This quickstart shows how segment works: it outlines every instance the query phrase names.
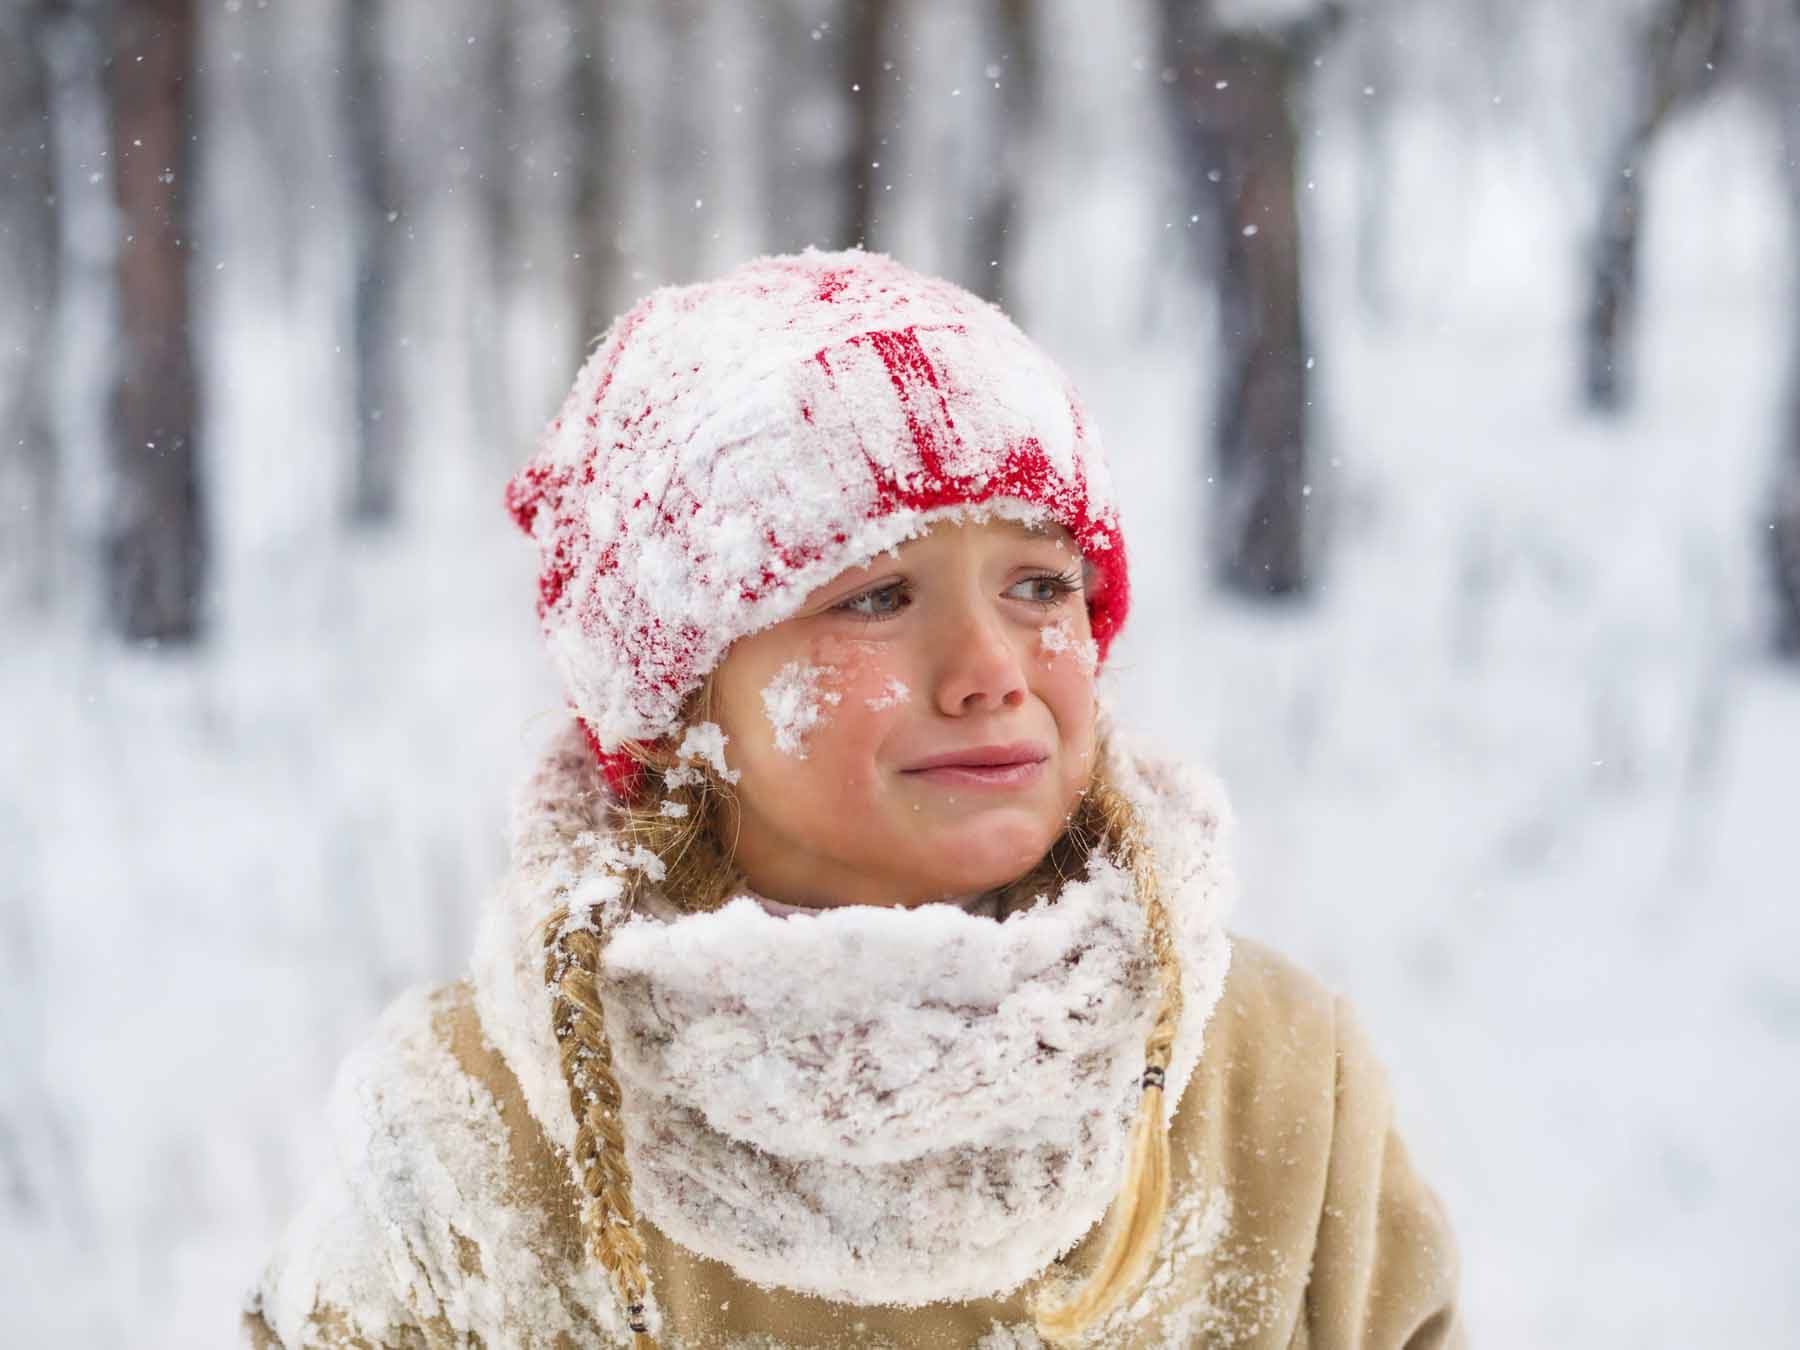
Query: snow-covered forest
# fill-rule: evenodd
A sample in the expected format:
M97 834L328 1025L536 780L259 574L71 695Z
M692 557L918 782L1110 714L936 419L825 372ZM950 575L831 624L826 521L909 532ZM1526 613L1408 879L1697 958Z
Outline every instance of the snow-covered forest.
M510 791L561 707L535 628L533 559L500 495L609 316L652 285L703 278L761 251L862 242L999 298L1082 387L1121 480L1135 607L1107 675L1124 726L1220 771L1241 817L1239 929L1282 947L1356 999L1389 1063L1409 1141L1454 1215L1475 1342L1510 1347L1778 1346L1800 1337L1800 323L1800 12L1786 0L1126 0L756 0L5 0L0 19L0 1259L8 1346L207 1348L235 1343L237 1303L323 1152L325 1089L343 1052L398 990L457 974L503 855Z

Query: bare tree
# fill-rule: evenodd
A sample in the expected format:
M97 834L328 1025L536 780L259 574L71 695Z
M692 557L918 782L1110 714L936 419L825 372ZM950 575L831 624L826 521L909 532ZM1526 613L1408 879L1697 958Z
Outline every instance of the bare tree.
M616 123L621 104L599 9L591 0L564 0L574 56L565 72L569 118L573 128L573 206L578 244L578 339L584 349L604 331L619 304L622 270L619 214L623 196L622 167Z
M758 25L760 86L759 93L764 174L760 215L766 226L765 246L783 252L808 244L839 246L852 241L848 234L853 195L844 186L861 179L868 166L852 162L853 130L859 101L877 96L875 90L861 87L849 64L845 35L833 24L833 12L847 12L825 0L773 0Z
M887 125L892 89L898 78L890 53L895 16L891 0L853 0L847 8L845 40L848 66L852 78L850 168L843 181L846 200L844 241L851 246L879 247L880 163L887 140Z
M190 325L188 262L195 18L192 0L118 0L114 11L109 75L115 180L122 230L118 266L122 357L112 406L115 424L107 544L110 604L118 630L131 639L187 642L198 637L206 559L202 488L195 436L196 379Z
M1778 428L1776 459L1766 523L1767 553L1775 605L1775 640L1778 654L1800 662L1800 321L1800 296L1790 298L1790 370L1785 416ZM1758 87L1774 96L1769 99L1781 130L1785 176L1790 204L1790 228L1800 237L1800 103L1793 94L1800 86L1800 6L1788 1L1764 7L1748 34L1758 55Z
M1618 409L1628 393L1627 344L1638 293L1638 256L1643 194L1643 166L1658 134L1676 112L1698 100L1712 87L1723 64L1733 0L1665 0L1642 37L1639 84L1627 124L1609 164L1592 249L1590 288L1583 332L1583 388L1588 405L1604 412Z
M7 297L8 320L0 340L0 477L0 601L16 601L42 611L50 603L59 508L57 489L58 455L54 440L46 365L50 356L62 265L50 133L50 76L45 44L57 5L51 0L7 6L0 14L0 85L0 293Z
M1005 306L1017 298L1008 295L1007 257L1023 182L1028 169L1026 158L1041 106L1041 58L1035 10L1028 0L994 0L992 19L998 34L1000 105L995 132L998 150L987 197L978 208L974 231L972 276L986 297Z
M1301 593L1309 579L1306 521L1308 346L1305 334L1297 183L1299 151L1293 100L1314 51L1335 26L1339 12L1329 5L1283 27L1228 30L1214 24L1209 7L1164 0L1162 42L1182 167L1193 198L1209 205L1212 278L1218 298L1220 367L1213 437L1217 469L1212 532L1219 576L1238 591L1261 596Z
M355 434L345 511L353 525L368 526L391 521L396 511L404 412L399 322L399 243L410 223L403 220L399 176L392 161L391 110L384 95L383 0L347 0L341 13L345 77L345 104L352 245L352 379Z

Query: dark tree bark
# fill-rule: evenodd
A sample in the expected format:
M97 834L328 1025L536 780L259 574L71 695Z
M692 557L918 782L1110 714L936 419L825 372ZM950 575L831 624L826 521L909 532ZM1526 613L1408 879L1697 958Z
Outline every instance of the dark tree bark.
M1774 601L1774 636L1777 653L1800 663L1800 321L1800 288L1798 284L1789 304L1791 341L1786 417L1779 428L1766 529L1767 558ZM1800 84L1800 7L1791 7L1784 27L1778 30L1777 41L1763 43L1764 85L1773 95L1773 109L1782 133L1786 180L1790 205L1790 227L1800 239L1800 105L1792 93Z
M667 279L683 283L699 280L705 207L695 205L708 197L709 169L705 115L709 86L715 76L706 61L706 14L701 0L658 0L653 6L664 77L651 134L655 149L657 190L660 200L659 225Z
M623 169L615 123L620 112L618 97L599 8L589 0L565 0L574 58L566 70L568 115L573 128L573 207L577 242L578 338L583 355L603 333L618 309L622 260L618 229Z
M1775 601L1775 637L1777 652L1786 657L1800 660L1800 370L1796 370L1783 442L1780 447L1768 525L1768 558Z
M118 630L129 639L183 642L199 637L205 566L203 495L195 436L196 381L190 326L188 262L191 244L189 221L195 19L192 0L117 0L108 85L112 103L113 161L122 232L118 266L121 336L120 367L114 397L113 481L107 536L109 599Z
M978 210L973 239L974 251L970 272L979 291L1005 308L1017 301L1008 286L1008 257L1031 138L1041 107L1041 62L1035 7L1027 0L995 0L993 22L997 30L1001 87L997 134L998 150L989 194Z
M399 245L410 225L403 215L399 177L393 162L390 113L384 91L382 0L348 0L342 11L352 244L352 383L355 427L345 513L352 526L373 527L392 520L396 513L402 441L405 429L399 323Z
M484 283L464 351L467 386L477 392L473 414L482 443L510 461L513 397L507 348L508 314L517 279L528 266L516 214L522 146L520 142L519 51L514 32L522 17L514 0L486 0L479 11L481 115L476 121L475 136L479 138L476 188L481 206Z
M857 87L860 73L850 71L845 36L834 26L834 14L845 12L827 0L773 0L758 22L762 155L765 172L760 215L766 226L762 245L772 251L792 251L808 245L843 247L853 241L848 232L853 194L844 187L864 176L852 159L852 129L858 103L875 92Z
M50 402L54 325L62 263L52 156L49 70L46 46L56 4L38 0L0 11L0 191L0 295L6 296L0 367L0 522L0 610L19 604L41 612L51 604L59 509L57 486L58 462Z
M876 166L883 160L887 137L887 113L898 72L883 67L889 60L894 13L890 0L854 0L844 7L846 58L854 90L849 94L852 117L849 156L850 171L842 180L846 198L844 242L849 246L880 247L880 199L884 171Z
M1607 169L1592 248L1590 288L1583 329L1583 392L1590 408L1614 412L1629 395L1628 342L1638 295L1638 258L1643 193L1642 169L1659 131L1677 111L1699 99L1711 88L1723 63L1732 0L1669 0L1646 32L1642 49L1640 88L1627 126Z
M1303 593L1309 583L1306 492L1308 379L1297 193L1298 149L1292 98L1312 53L1334 25L1336 10L1324 9L1313 22L1280 30L1227 32L1213 28L1204 8L1169 0L1164 9L1164 62L1175 74L1169 86L1188 191L1209 206L1212 280L1218 297L1220 366L1213 438L1216 467L1212 515L1215 571L1228 586L1257 597Z

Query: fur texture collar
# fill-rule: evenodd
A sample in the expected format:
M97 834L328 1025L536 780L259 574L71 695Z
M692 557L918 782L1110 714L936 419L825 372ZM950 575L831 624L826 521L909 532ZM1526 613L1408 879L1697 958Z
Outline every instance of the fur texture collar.
M999 921L938 904L909 911L859 907L781 918L743 896L710 914L624 913L597 765L574 727L553 742L515 807L513 868L483 926L474 974L483 1024L518 1076L529 1108L566 1153L576 1134L552 1031L540 925L559 904L599 905L607 943L600 991L624 1102L627 1155L639 1210L673 1239L757 1282L857 1304L913 1305L1007 1294L1072 1246L1103 1216L1118 1187L1156 993L1143 908L1127 873L1096 855L1086 877ZM1117 753L1113 777L1142 815L1174 922L1186 1001L1164 1096L1171 1117L1192 1074L1230 956L1223 924L1234 887L1224 847L1230 816L1216 782Z

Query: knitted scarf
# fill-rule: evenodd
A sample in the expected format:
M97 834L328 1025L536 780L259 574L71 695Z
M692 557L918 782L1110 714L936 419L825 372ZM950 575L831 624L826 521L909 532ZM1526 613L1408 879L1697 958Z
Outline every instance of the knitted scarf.
M574 726L554 742L516 805L512 871L484 925L474 967L480 1016L551 1140L567 1151L575 1136L543 979L543 923L561 904L608 935L599 989L623 1100L626 1154L639 1213L676 1241L756 1282L856 1304L914 1305L1008 1294L1075 1245L1104 1214L1119 1185L1157 993L1144 908L1128 872L1096 850L1082 875L999 920L946 904L907 909L858 906L780 917L743 895L710 913L686 914L655 894L627 913L620 871L655 860L627 857L611 835L596 762ZM1171 916L1185 999L1164 1097L1171 1118L1197 1062L1230 957L1223 924L1234 884L1224 849L1230 815L1215 781L1115 752L1114 781L1140 815Z

